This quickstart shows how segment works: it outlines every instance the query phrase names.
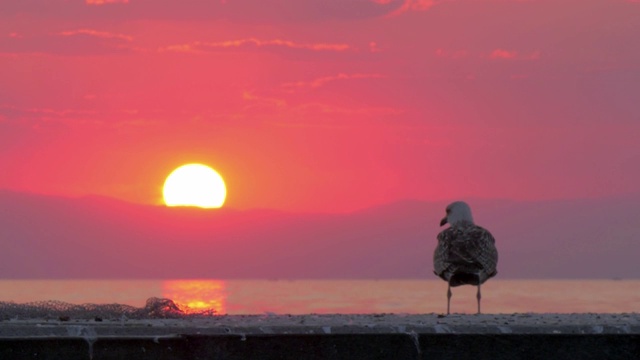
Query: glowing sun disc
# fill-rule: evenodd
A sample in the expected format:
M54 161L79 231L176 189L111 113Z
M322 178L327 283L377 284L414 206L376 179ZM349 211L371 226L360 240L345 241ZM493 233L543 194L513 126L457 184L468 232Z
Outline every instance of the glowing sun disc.
M226 197L226 187L223 179L217 172L208 166L200 164L186 164L175 169L166 179L163 188L163 195L166 206L191 206L205 208L218 208L222 206Z

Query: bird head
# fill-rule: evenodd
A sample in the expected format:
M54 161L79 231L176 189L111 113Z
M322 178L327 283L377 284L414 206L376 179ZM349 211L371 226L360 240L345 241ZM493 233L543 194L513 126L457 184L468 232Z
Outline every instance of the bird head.
M446 217L443 218L440 223L440 227L448 223L452 226L461 221L467 221L473 224L473 220L470 208L468 204L462 201L457 201L450 204L446 207Z

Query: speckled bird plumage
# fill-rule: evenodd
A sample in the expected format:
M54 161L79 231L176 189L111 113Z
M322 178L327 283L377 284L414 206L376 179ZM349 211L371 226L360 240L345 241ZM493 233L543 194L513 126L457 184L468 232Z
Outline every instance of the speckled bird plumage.
M450 226L437 235L438 242L433 257L434 273L448 283L447 298L447 315L450 311L451 287L463 285L474 285L478 287L477 298L478 313L480 313L480 302L481 296L480 285L497 274L498 251L495 245L495 240L491 233L484 228L474 224L470 208L465 202L459 201L449 205L446 210L447 216L441 221L440 226L449 222Z
M435 274L444 280L450 282L453 287L466 284L477 285L477 278L464 275L478 274L481 284L497 274L497 267L498 256L494 238L489 231L468 221L460 221L437 234L438 244L435 250L433 262Z

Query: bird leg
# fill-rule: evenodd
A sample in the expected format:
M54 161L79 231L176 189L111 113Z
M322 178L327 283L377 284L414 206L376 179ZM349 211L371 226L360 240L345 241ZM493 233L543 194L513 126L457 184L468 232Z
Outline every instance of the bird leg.
M447 300L447 315L451 314L450 313L450 302L452 295L450 282L448 282Z
M477 294L477 309L478 309L477 313L480 314L481 312L480 306L481 298L481 290L480 277L478 276Z

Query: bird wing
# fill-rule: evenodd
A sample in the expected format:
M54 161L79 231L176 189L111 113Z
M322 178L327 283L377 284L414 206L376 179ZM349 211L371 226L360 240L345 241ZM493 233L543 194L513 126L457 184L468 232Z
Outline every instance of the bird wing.
M466 240L461 242L461 246L455 248L461 257L463 257L467 261L471 261L477 264L479 264L482 269L489 277L495 275L498 259L498 254L497 249L495 246L495 239L489 231L479 226L473 226L464 232Z
M434 273L439 276L442 277L444 273L450 264L449 260L449 256L453 233L449 230L452 228L448 228L439 233L437 237L438 243L434 252L433 259Z
M488 277L495 275L498 258L498 254L495 245L495 240L489 231L481 227L474 225L469 226L453 226L446 229L438 234L438 244L434 253L434 272L439 276L443 277L446 273L483 271Z

